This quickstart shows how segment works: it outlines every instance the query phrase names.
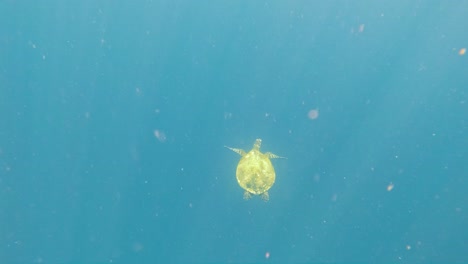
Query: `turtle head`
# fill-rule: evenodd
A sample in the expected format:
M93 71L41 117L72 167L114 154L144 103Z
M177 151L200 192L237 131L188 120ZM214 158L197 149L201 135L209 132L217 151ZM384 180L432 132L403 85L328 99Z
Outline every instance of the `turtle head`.
M260 139L256 139L255 143L254 144L253 149L259 150L261 145L262 140Z

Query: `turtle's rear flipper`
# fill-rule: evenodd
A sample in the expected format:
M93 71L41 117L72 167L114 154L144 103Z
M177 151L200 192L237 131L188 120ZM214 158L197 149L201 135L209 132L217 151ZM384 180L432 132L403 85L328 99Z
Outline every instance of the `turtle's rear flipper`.
M249 193L251 192L245 191L243 196L244 200L248 200L253 196Z

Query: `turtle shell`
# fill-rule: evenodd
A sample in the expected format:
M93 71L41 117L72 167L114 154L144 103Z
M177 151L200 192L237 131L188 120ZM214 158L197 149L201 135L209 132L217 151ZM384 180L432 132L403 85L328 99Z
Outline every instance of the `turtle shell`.
M227 148L241 155L242 157L237 166L236 177L239 185L245 190L244 195L244 199L250 199L251 194L260 195L266 202L269 198L269 195L267 191L273 186L276 177L274 168L270 160L272 158L284 158L269 152L264 153L260 153L261 139L257 139L254 144L252 150L247 153L244 150L225 146Z
M242 157L237 166L236 173L236 177L238 182L241 187L247 191L252 194L258 195L267 192L273 185L276 177L274 168L268 156L262 153L254 147L251 151L247 153Z

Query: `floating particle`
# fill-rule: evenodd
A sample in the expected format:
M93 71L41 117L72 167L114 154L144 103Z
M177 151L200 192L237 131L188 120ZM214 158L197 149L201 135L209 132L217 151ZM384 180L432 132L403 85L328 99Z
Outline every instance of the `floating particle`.
M265 258L268 259L270 258L270 252L267 251L265 254Z
M360 24L359 27L359 31L361 34L364 30L365 26L364 24Z
M466 48L461 48L458 53L460 56L465 55L466 51Z
M233 118L232 117L232 113L229 112L225 112L224 114L224 118L225 120Z
M135 90L136 95L141 95L142 91L139 87L136 87Z
M313 180L316 182L320 182L320 175L319 174L315 174L313 177Z
M331 200L332 202L336 202L338 198L338 193L337 195L336 193L332 195Z
M134 242L132 246L133 251L135 252L139 252L143 250L143 248L144 248L142 243L138 242Z
M389 191L389 192L393 190L394 186L393 182L392 184L391 182L387 187L387 191Z
M164 132L160 130L156 129L155 131L154 129L154 136L161 142L165 142L166 140L166 136Z
M317 119L319 115L318 109L313 109L309 111L308 114L308 118L312 120Z

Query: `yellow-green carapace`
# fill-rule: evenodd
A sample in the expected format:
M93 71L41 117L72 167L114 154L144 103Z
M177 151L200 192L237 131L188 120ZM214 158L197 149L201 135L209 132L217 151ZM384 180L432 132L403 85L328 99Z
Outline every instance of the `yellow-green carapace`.
M252 194L261 196L263 200L268 201L269 197L268 191L273 185L275 181L275 171L270 159L275 158L284 158L268 152L264 153L260 152L261 139L256 139L252 149L248 153L241 149L226 147L242 156L237 166L236 175L239 185L245 190L244 195L244 199L250 199Z

